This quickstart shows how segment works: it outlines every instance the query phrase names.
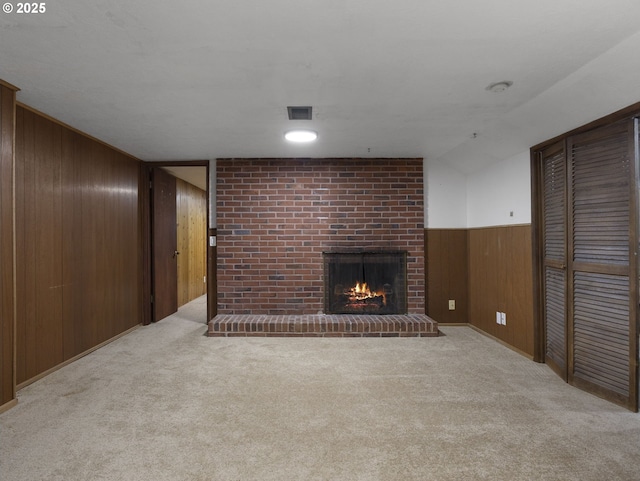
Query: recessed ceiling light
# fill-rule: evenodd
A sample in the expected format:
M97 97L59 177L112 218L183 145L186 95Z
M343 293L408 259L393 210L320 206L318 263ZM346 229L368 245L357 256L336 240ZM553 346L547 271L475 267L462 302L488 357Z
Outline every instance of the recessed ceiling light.
M513 85L513 81L501 81L499 82L493 83L489 85L486 89L488 91L495 92L493 93L498 93L502 92L506 90L511 86Z
M318 135L317 132L310 130L303 130L297 129L299 130L292 130L285 133L285 137L287 141L301 143L307 142L311 142L317 139Z

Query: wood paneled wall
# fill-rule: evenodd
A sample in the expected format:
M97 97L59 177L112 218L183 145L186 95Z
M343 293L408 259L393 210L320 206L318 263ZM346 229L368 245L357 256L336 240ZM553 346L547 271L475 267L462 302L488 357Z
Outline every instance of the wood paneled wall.
M517 226L494 227L469 230L469 322L474 326L530 356L534 355L532 248L531 225ZM506 312L506 325L497 325L496 320L496 311Z
M14 231L13 212L13 179L14 157L14 130L15 90L0 83L0 411L15 400L14 355L14 276L13 261L14 257L13 236Z
M440 323L467 323L500 340L529 356L534 354L532 253L531 225L480 228L476 229L429 229L425 231L425 247L427 255L427 314ZM496 324L496 311L506 313L506 326ZM456 311L448 311L448 299L456 300Z
M139 245L140 234L138 204L139 164L135 159L24 107L18 106L16 114L16 200L17 384L25 383L44 372L91 349L139 324L141 320L141 263Z
M177 224L177 249L180 253L178 257L177 269L178 273L178 307L206 293L206 253L207 231L207 203L206 192L180 179L177 179L176 190Z
M464 229L426 229L425 234L426 271L427 275L427 314L439 323L468 323L469 316L468 305L468 231ZM455 300L455 310L449 310L449 300Z

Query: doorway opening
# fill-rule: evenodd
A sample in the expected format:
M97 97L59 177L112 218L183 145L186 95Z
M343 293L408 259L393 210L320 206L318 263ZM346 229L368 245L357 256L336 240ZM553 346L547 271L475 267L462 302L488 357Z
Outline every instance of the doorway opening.
M142 198L143 216L146 220L143 235L145 266L143 275L144 301L144 324L158 321L178 311L179 307L189 304L193 305L192 301L204 297L206 308L202 314L201 322L205 323L215 315L215 303L211 307L211 299L215 300L215 273L215 253L211 253L208 239L211 233L208 227L209 209L208 161L191 162L145 162L142 167L141 181L149 184L140 192L149 193Z

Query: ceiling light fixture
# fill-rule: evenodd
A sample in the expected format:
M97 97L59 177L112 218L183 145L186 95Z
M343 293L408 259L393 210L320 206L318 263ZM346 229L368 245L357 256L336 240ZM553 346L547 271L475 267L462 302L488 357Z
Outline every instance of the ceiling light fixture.
M513 85L513 81L501 81L499 82L493 83L489 85L486 89L486 90L494 93L498 93L502 92L506 90Z
M297 129L299 130L291 130L285 133L285 137L287 141L299 143L311 142L316 140L318 136L317 132L310 130L303 130Z

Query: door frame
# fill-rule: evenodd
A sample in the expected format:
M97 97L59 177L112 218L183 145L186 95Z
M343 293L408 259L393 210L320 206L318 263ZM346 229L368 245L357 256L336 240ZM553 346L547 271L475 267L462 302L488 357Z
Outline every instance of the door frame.
M143 267L142 277L143 325L147 325L153 323L152 301L152 252L151 248L152 240L151 217L151 173L154 168L165 167L206 167L206 190L207 206L206 217L208 238L215 237L216 233L209 224L210 212L210 195L211 189L209 184L210 174L210 160L195 160L193 161L144 161L140 163L140 175L139 180L141 229L141 255ZM206 265L207 279L207 322L215 316L217 311L216 253L216 249L208 239L204 239L207 243Z

